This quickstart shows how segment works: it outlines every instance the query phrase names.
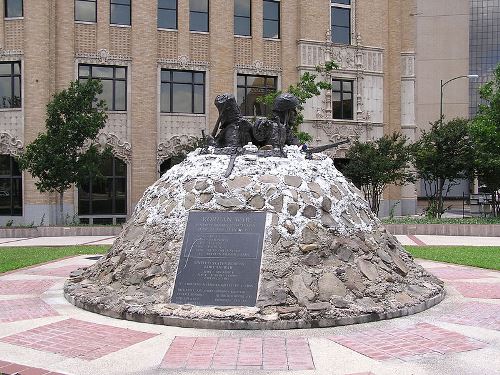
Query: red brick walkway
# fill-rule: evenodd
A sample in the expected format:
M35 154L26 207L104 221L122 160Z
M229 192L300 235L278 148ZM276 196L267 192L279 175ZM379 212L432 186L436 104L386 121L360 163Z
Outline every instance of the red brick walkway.
M96 359L156 336L156 334L147 333L100 324L91 323L74 319L67 319L9 336L0 339L0 341L10 344L48 352L55 353L68 357L77 357L87 360L91 360Z
M377 329L373 329L353 334L335 336L331 336L330 339L361 354L377 360L389 360L398 359L406 361L414 359L425 355L441 355L449 353L455 353L473 350L483 348L486 344L455 332L450 331L425 323L420 323L413 326L403 329L394 328L381 330Z
M52 307L40 299L36 298L24 298L22 299L4 300L0 301L0 322L3 323L25 320L35 319L44 317L55 316L59 315Z
M71 272L79 268L83 267L87 267L87 265L66 265L68 266L56 267L55 268L39 267L31 268L19 273L25 274L34 275L46 276L61 277L68 277Z
M500 283L487 283L465 282L451 282L452 286L456 288L464 297L474 298L491 299L500 299Z
M315 369L307 338L294 338L272 337L267 338L251 337L246 338L204 337L181 337L177 336L171 344L162 362L161 367L167 369L233 370L240 369L267 370L311 370Z
M496 330L500 331L500 305L496 304L473 302L468 302L460 305L448 313L440 317L439 320L457 324L473 326Z
M473 279L487 278L491 278L491 277L486 270L465 268L466 267L440 267L438 268L430 268L429 271L433 274L439 278L447 280Z
M48 280L0 280L0 295L28 295L42 294L54 285L54 281Z
M64 375L64 374L43 369L26 366L14 363L2 361L0 359L0 374L12 375L16 374L23 375Z

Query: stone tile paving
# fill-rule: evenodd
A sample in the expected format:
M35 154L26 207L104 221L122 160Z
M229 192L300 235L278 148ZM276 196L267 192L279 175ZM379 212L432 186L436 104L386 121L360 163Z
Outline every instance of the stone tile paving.
M53 353L68 357L77 357L86 360L91 360L96 359L138 343L144 341L157 335L128 329L124 329L106 325L87 322L74 319L68 319L9 336L0 339L0 341L10 344Z
M500 305L494 304L474 302L467 303L461 304L448 313L439 317L438 319L446 322L464 325L473 326L500 331Z
M0 280L0 295L11 295L28 294L32 295L37 294L41 294L48 290L52 286L54 285L54 281L48 280Z
M0 374L12 375L16 374L23 375L64 375L64 374L43 369L26 366L14 363L3 361L0 360Z
M352 334L334 336L328 337L333 341L366 356L376 360L391 360L398 359L407 361L424 356L435 355L441 355L449 353L456 353L484 348L486 344L458 333L446 330L427 323L420 323L413 326L405 328L400 328L372 329Z
M36 298L21 298L23 299L4 300L0 301L0 323L5 323L17 321L35 319L39 318L60 315L51 306L40 299Z
M453 282L452 280L451 285L454 287L465 297L471 298L494 299L500 299L500 283L494 283L458 282Z
M489 278L493 277L488 274L488 271L479 269L472 269L461 267L439 267L435 268L430 268L427 270L439 278L449 280L472 279Z
M76 270L76 269L84 267L88 267L88 265L70 265L59 267L54 268L38 267L25 270L19 273L26 274L43 276L64 277L68 277L71 272Z
M307 338L295 338L273 337L266 338L256 337L238 338L216 337L184 337L176 336L163 359L161 367L167 369L230 370L242 369L253 370L311 370L315 369Z

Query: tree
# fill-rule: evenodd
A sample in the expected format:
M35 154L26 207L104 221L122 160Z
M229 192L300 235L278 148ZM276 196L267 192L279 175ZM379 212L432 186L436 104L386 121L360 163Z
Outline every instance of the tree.
M95 99L102 93L102 84L95 80L88 80L84 82L71 82L69 88L55 94L47 106L46 133L39 134L35 140L27 146L24 154L20 156L19 160L21 168L28 171L32 176L39 180L34 183L40 192L57 192L59 196L59 223L63 224L63 200L64 192L74 184L80 182L90 174L98 174L98 162L101 155L95 146L91 146L85 150L85 142L95 139L100 131L105 125L107 118L104 101Z
M318 75L306 72L301 75L297 84L295 85L290 85L286 92L290 93L297 97L301 105L301 106L297 115L295 124L293 126L293 132L302 143L311 142L312 138L308 133L300 131L300 125L303 123L304 119L302 112L303 106L307 100L315 96L320 95L321 90L329 90L332 88L330 82L322 81L316 81ZM257 98L257 101L271 107L276 97L280 95L283 91L277 91ZM335 69L338 69L338 63L331 61L320 66L316 66L316 72L321 73L328 73Z
M408 139L399 133L395 133L390 136L386 135L372 142L362 143L357 139L347 153L346 157L349 161L345 167L344 171L344 175L350 179L356 186L362 190L373 212L378 215L380 206L380 202L385 187L390 184L403 185L409 182L414 182L414 175L410 170L412 156L411 149L411 145L407 145Z
M475 172L480 181L485 184L488 190L492 194L493 206L493 212L494 216L500 215L500 203L497 199L497 193L500 188L500 63L496 68L492 79L480 88L479 93L481 98L484 102L479 105L477 114L470 124L470 132L474 149L474 164Z
M458 184L460 180L472 177L473 160L472 145L468 129L468 120L457 118L445 123L442 118L431 124L431 130L423 131L420 140L414 144L414 164L419 177L423 180L426 195L428 199L427 215L440 218L444 212L443 200L447 197L452 187Z

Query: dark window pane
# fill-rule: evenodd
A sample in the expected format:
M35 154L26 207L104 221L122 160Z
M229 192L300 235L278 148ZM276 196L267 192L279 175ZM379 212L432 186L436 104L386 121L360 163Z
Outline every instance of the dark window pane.
M243 115L246 115L246 106L245 108L246 101L245 88L243 87L238 87L237 90L237 103L239 106ZM239 76L238 79L240 78Z
M170 83L162 83L161 86L161 99L160 97L161 105L161 112L171 112L170 101L171 103L170 90Z
M350 29L345 27L339 27L333 26L332 29L332 40L334 43L345 44L350 44Z
M208 0L191 0L189 1L190 7L190 11L193 12L208 12Z
M344 81L343 84L343 91L346 92L352 92L352 82L350 81Z
M270 92L275 90L276 77L258 76L252 76L238 75L237 78L238 83L237 96L237 101L244 116L264 116L268 114L268 108L263 104L257 102L257 98Z
M111 0L111 3L116 4L130 5L131 4L131 0Z
M11 213L11 209L10 188L10 182L11 180L7 178L0 178L0 215L10 215Z
M173 74L173 82L178 83L192 83L193 77L193 76L192 72L174 71Z
M10 161L10 156L8 155L0 155L0 176L10 176L11 172Z
M88 225L90 223L90 219L88 218L79 218L80 225L81 224ZM82 215L84 214L82 213L81 213ZM80 211L79 212L80 214Z
M22 215L22 179L20 178L13 178L12 181L11 196L12 194L12 215Z
M113 219L111 218L94 218L93 221L93 225L112 225L113 223Z
M158 0L158 6L159 8L168 9L176 9L177 1L175 0Z
M339 4L344 4L349 5L351 4L351 0L331 0L331 3L334 4L334 3Z
M250 18L238 17L234 16L234 34L236 35L249 36L251 35L251 27Z
M11 63L0 63L0 75L11 75L12 73L12 67Z
M127 110L126 109L126 82L124 81L116 81L115 84L115 106L114 110L121 111Z
M273 77L266 77L266 79L265 84L267 88L271 88L273 91L276 86L276 79Z
M350 9L332 7L332 25L339 26L349 27L350 25Z
M199 13L191 12L190 15L190 31L193 31L208 32L208 14L206 13Z
M126 177L127 175L127 164L121 160L116 158L115 159L115 175L118 176Z
M5 7L5 16L8 18L18 17L22 17L23 15L23 1L21 0L6 0Z
M172 112L179 113L192 113L192 84L173 84L173 105Z
M92 183L92 192L91 196L92 204L92 214L112 214L112 179L104 178L96 178Z
M113 78L113 68L111 67L97 66L93 66L92 69L92 77L95 78Z
M80 65L79 68L79 77L88 77L90 74L90 67L85 65Z
M264 19L273 20L279 20L279 2L271 1L264 1L263 4L263 17Z
M237 78L237 85L240 86L244 86L246 81L245 76L243 75L238 75Z
M263 36L265 38L279 38L279 24L277 21L269 20L264 20L263 23L264 21L263 27L264 25Z
M14 73L15 74L16 74L20 75L21 73L20 63L13 63Z
M76 0L75 3L75 20L78 21L92 22L96 22L96 2Z
M0 107L3 108L11 108L12 98L12 92L11 77L0 77Z
M332 117L335 119L341 119L342 117L342 112L341 101L335 101L335 99L332 103Z
M115 214L126 214L126 194L127 190L126 183L126 179L122 178L116 178L115 181Z
M108 110L114 110L113 105L113 81L111 80L102 80L103 92L98 97L98 99L101 99L105 101Z
M234 14L235 16L239 16L250 17L251 11L251 0L234 0Z
M200 72L196 72L195 74L194 72L194 83L199 84L204 84L204 73Z
M159 28L170 29L176 29L177 27L177 13L175 10L163 9L158 9L158 22L157 27Z
M349 99L343 101L343 118L346 119L353 119L353 101L350 97Z
M171 80L171 71L166 70L162 70L161 73L161 81L164 82L170 82Z
M111 24L125 25L129 25L131 24L130 17L130 7L126 5L111 4Z
M11 105L12 108L17 108L21 107L21 78L19 77L14 77L13 81L14 83L14 88L12 100Z
M194 88L194 113L195 113L199 114L204 113L204 86L200 85L195 85Z
M126 79L126 68L122 68L118 67L116 68L115 69L115 77L118 79Z
M19 166L18 162L13 158L12 159L12 176L16 176L20 177L22 174L20 169Z

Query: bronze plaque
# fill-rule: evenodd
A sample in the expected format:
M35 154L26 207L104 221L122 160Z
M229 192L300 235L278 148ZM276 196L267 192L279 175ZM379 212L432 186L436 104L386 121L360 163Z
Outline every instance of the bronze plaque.
M179 304L189 304L201 306L255 306L257 295L266 217L266 212L202 212L194 211L189 213L188 221L186 229L171 302Z

